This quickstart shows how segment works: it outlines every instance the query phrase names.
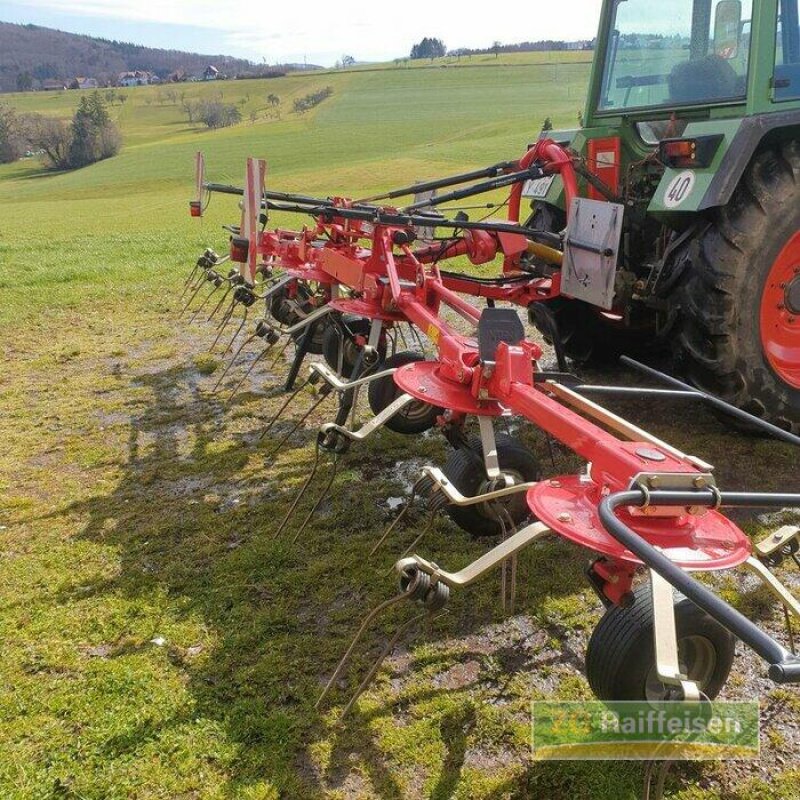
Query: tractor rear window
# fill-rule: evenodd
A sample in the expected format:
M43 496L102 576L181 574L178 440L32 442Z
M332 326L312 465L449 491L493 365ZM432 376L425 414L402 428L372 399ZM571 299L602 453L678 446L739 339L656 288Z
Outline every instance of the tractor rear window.
M605 60L599 107L601 111L640 109L663 106L706 105L745 98L746 93L752 0L667 0L657 3L647 0L617 0Z

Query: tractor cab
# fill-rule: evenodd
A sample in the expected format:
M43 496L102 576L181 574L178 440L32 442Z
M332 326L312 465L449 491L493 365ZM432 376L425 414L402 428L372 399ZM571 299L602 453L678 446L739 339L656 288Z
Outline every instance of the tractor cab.
M599 113L609 112L622 113L684 107L704 107L744 102L746 97L749 56L749 32L753 0L669 0L656 4L641 0L619 0L611 6L610 33L607 39L602 68L602 78L596 109Z
M673 349L677 367L695 384L788 429L800 431L800 14L795 0L604 0L582 127L576 131L542 133L572 151L580 178L580 196L615 206L623 217L612 269L613 296L564 292L550 307L566 354L584 363L657 347ZM532 222L562 231L569 215L559 177L531 182Z

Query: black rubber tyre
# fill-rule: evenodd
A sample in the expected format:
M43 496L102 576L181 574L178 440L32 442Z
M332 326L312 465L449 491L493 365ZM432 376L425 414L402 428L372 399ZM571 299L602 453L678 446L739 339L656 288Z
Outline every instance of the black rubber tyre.
M627 608L615 606L606 611L590 638L586 655L587 678L594 694L601 700L652 701L669 699L668 689L658 679L656 674L651 590L649 582L634 589L635 602ZM697 681L702 692L710 699L714 699L722 688L731 669L735 647L735 637L687 598L677 594L675 605L676 627L681 667L689 678Z
M559 297L541 303L549 308L555 319L564 354L572 361L579 365L598 365L616 362L622 354L637 355L654 350L654 333L645 327L635 330L629 327L621 320L617 321L604 317L597 309L582 301ZM542 335L547 343L553 345L551 332L539 323L532 308L529 312L529 320Z
M672 297L679 311L679 326L676 344L679 367L688 380L699 388L785 429L800 433L800 389L783 380L770 365L762 344L760 307L770 271L784 246L800 229L800 141L790 141L779 148L764 150L755 157L728 204L716 210L710 225L691 243L688 266L681 284Z
M386 427L395 432L406 435L419 434L435 426L437 417L443 413L442 409L420 401L414 401L387 421ZM373 413L377 415L399 397L401 393L391 375L371 382L368 389L368 402ZM379 366L378 371L394 368L427 360L422 354L410 351L402 351L388 358Z
M474 496L487 490L488 480L482 458L482 446L479 438L475 437L470 440L468 448L461 448L452 452L443 468L443 472L458 490L465 496ZM497 435L496 440L499 464L502 471L510 473L520 482L538 481L541 477L541 467L535 455L516 439L505 435ZM475 537L493 536L502 533L502 528L494 513L485 503L461 507L452 505L447 505L447 513L458 526ZM512 496L502 502L514 524L518 525L531 516L524 492Z
M269 313L282 325L290 327L300 322L308 314L315 310L311 300L311 296L306 288L299 284L296 298L290 299L285 287L271 296L268 301ZM324 337L328 327L327 320L323 318L317 325L308 352L312 354L322 354ZM305 328L291 335L295 342L299 342L306 333ZM302 312L298 312L298 306Z
M342 360L341 376L348 378L352 375L361 349L355 342L355 336L362 336L368 339L371 329L371 320L359 317L346 316L338 324L329 324L325 329L322 346L322 354L327 364L334 370L339 372L339 360L341 343L344 344ZM385 355L385 343L379 344L379 356Z

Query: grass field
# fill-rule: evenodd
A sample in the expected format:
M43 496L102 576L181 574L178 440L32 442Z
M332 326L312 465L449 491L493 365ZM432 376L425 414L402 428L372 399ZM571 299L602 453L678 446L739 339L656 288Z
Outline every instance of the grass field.
M3 800L147 798L482 798L625 799L638 797L642 768L632 763L532 763L528 742L532 698L588 698L582 651L601 609L582 577L585 555L559 542L545 543L524 555L516 616L501 615L495 578L454 597L448 613L395 653L345 726L337 722L346 687L319 713L313 704L364 613L394 590L387 569L423 522L404 530L371 561L366 555L392 514L386 498L403 496L421 464L442 462L446 449L437 437L406 440L386 432L352 451L338 470L335 500L324 505L299 542L271 537L313 461L313 418L274 462L258 433L281 402L276 375L261 371L231 406L209 392L216 379L204 353L214 336L208 327L178 319L182 279L205 244L225 246L219 225L237 218L235 202L215 196L201 225L187 215L195 151L205 151L210 180L240 183L245 155L267 157L271 187L321 194L357 194L519 156L549 115L556 126L574 127L589 77L585 54L486 57L410 68L369 67L270 80L181 86L190 98L218 93L258 119L220 132L200 131L157 88L126 89L127 101L112 108L125 140L119 157L70 174L48 175L33 159L0 168L0 325L5 358L0 383L0 791ZM774 688L752 656L740 652L726 697L763 699L765 720L761 762L679 766L668 784L670 797L682 800L784 800L800 796L798 690ZM678 445L719 463L722 485L797 488L796 457L789 448L728 434L711 415L670 405L657 414L643 404L620 408ZM486 548L440 519L419 550L456 569ZM18 109L68 117L80 95L73 93L7 96ZM760 593L727 579L722 588L778 633L782 618ZM362 646L347 684L351 688L404 614L398 611ZM303 118L291 113L292 100L330 84L333 96ZM520 434L551 469L547 444L533 429ZM280 118L266 115L270 92L282 97ZM557 470L575 468L568 454L556 449Z

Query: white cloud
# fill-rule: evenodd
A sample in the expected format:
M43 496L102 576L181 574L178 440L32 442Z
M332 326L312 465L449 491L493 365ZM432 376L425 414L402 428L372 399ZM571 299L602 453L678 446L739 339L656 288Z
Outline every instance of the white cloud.
M218 31L221 51L258 60L263 56L270 62L309 59L330 63L346 52L361 60L383 60L407 54L414 42L427 35L442 38L449 47L487 47L495 40L511 43L527 40L592 38L596 31L601 0L562 0L540 15L536 13L542 1L526 4L506 0L496 0L477 13L463 4L441 3L435 4L422 0L408 0L400 5L389 3L381 5L371 0L307 0L301 4L260 2L256 0L236 0L232 4L213 0L167 0L155 3L136 3L129 0L27 0L26 7L131 22L145 22L197 27Z

